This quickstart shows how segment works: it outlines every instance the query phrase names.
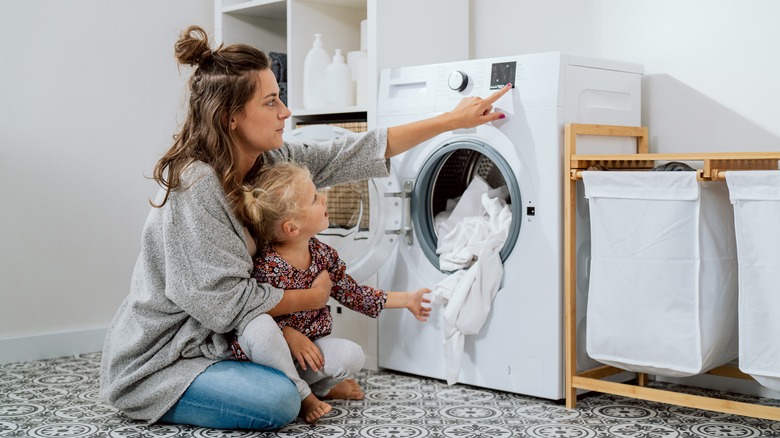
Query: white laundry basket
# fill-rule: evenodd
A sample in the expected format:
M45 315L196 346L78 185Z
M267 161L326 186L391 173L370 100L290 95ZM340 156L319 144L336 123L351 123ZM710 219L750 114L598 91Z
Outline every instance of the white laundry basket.
M734 211L739 268L739 366L742 371L752 376L762 385L775 391L780 391L780 308L780 171L745 171L741 172L727 172L726 177Z
M699 374L735 359L737 355L737 271L733 216L726 185L722 183L698 183L695 172L677 172L598 171L583 173L585 195L589 202L592 246L586 346L588 354L598 361L627 370L671 377L679 377Z

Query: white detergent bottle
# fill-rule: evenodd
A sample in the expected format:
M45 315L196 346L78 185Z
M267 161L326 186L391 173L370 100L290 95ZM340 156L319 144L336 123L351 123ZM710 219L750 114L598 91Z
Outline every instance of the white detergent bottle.
M303 95L303 108L308 109L322 108L326 106L326 90L327 84L325 78L325 70L330 62L330 58L327 52L323 47L322 34L314 34L313 46L308 52L304 60L303 83L302 91Z
M326 105L336 107L344 107L354 105L354 95L352 81L352 73L350 68L345 62L341 49L335 49L335 54L333 57L333 62L329 64L325 70L326 85Z

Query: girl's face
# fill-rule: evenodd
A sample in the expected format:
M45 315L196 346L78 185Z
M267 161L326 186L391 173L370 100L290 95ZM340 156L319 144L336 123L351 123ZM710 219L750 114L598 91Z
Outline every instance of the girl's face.
M256 78L257 84L254 96L248 101L241 113L235 115L230 121L230 128L234 132L238 147L249 157L253 160L262 153L270 150L277 149L282 146L283 142L282 136L284 131L285 120L292 114L279 98L279 88L274 75L269 68L258 72Z
M328 228L329 224L327 209L327 198L324 194L318 193L314 184L310 179L299 183L298 206L296 221L300 229L300 235L309 238Z

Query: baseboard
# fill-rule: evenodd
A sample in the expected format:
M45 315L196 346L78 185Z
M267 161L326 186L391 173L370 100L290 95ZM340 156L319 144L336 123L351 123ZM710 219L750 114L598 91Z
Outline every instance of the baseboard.
M379 370L378 363L378 359L375 357L371 357L373 356L366 355L364 365L363 364L363 369L365 369L373 371L377 371Z
M96 352L101 351L107 330L106 328L59 333L12 338L0 339L0 364L38 360Z

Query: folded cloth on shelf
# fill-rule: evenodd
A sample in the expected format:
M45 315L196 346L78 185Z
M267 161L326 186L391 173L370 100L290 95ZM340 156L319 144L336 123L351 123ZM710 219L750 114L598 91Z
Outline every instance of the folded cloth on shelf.
M477 215L461 217L447 234L440 233L437 251L440 255L440 268L444 271L456 271L435 286L432 295L433 303L443 304L444 352L447 380L450 385L456 383L460 372L466 335L478 334L489 314L491 303L499 288L503 270L500 252L507 237L511 219L511 210L502 198L505 194L505 189L490 191L488 186L477 183L485 193L481 194L479 207L470 211L476 211ZM470 198L465 193L461 200Z

